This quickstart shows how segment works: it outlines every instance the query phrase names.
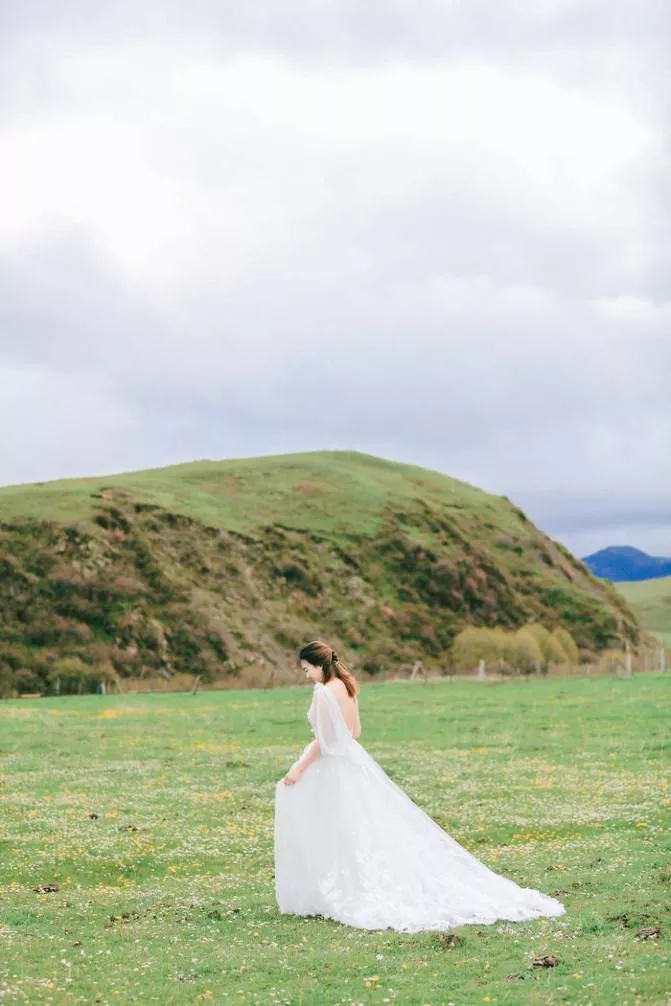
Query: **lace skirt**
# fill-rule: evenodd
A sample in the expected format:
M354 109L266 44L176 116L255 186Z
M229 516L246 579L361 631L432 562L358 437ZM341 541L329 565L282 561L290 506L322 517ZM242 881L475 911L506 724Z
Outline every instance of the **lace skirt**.
M294 787L278 782L275 794L275 885L279 911L303 916L320 915L357 928L405 931L442 930L465 924L487 925L500 920L519 921L564 914L563 904L533 889L523 888L489 869L437 825L388 776L354 739L346 756L323 756L311 764Z

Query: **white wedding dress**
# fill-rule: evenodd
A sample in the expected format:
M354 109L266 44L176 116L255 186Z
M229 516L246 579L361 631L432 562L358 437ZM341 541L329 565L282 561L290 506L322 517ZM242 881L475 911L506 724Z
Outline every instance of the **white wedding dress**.
M465 924L490 924L498 920L521 921L564 914L563 904L533 889L523 888L489 869L438 826L389 777L353 737L344 720L336 695L323 684L316 684L308 717L322 754L307 767L296 785L277 784L275 798L275 885L279 911L303 916L320 915L357 928L405 931L442 930Z

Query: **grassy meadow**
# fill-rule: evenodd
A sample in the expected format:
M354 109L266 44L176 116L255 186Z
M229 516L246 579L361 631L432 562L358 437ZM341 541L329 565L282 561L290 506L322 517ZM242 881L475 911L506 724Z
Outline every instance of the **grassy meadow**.
M623 596L645 629L671 650L671 576L636 582L622 582L617 584L617 589Z
M671 883L669 752L671 676L650 675L483 683L470 680L389 683L363 686L362 695L363 742L394 779L454 837L500 873L559 897L568 909L562 918L459 928L455 945L433 933L409 935L348 929L329 921L278 915L273 886L273 788L307 738L308 688L10 701L0 705L0 1004L285 1004L401 1004L405 1006L558 1004L665 1005L671 996L669 891ZM549 953L560 959L553 968L531 968L532 957ZM638 939L640 927L662 926L659 938ZM34 887L60 885L53 893L37 893Z

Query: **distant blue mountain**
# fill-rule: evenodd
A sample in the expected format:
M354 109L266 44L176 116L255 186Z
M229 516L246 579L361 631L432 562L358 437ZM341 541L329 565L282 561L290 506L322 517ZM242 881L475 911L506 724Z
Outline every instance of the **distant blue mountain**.
M635 548L626 546L608 547L582 559L585 564L595 576L616 582L645 580L660 577L671 576L671 558L655 557Z

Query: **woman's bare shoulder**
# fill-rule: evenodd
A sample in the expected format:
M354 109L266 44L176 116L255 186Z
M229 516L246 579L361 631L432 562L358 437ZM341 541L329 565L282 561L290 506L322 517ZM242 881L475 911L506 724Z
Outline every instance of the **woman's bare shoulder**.
M342 695L347 696L348 694L347 689L345 685L341 680L336 678L332 678L325 686L327 688L332 691L337 695Z

